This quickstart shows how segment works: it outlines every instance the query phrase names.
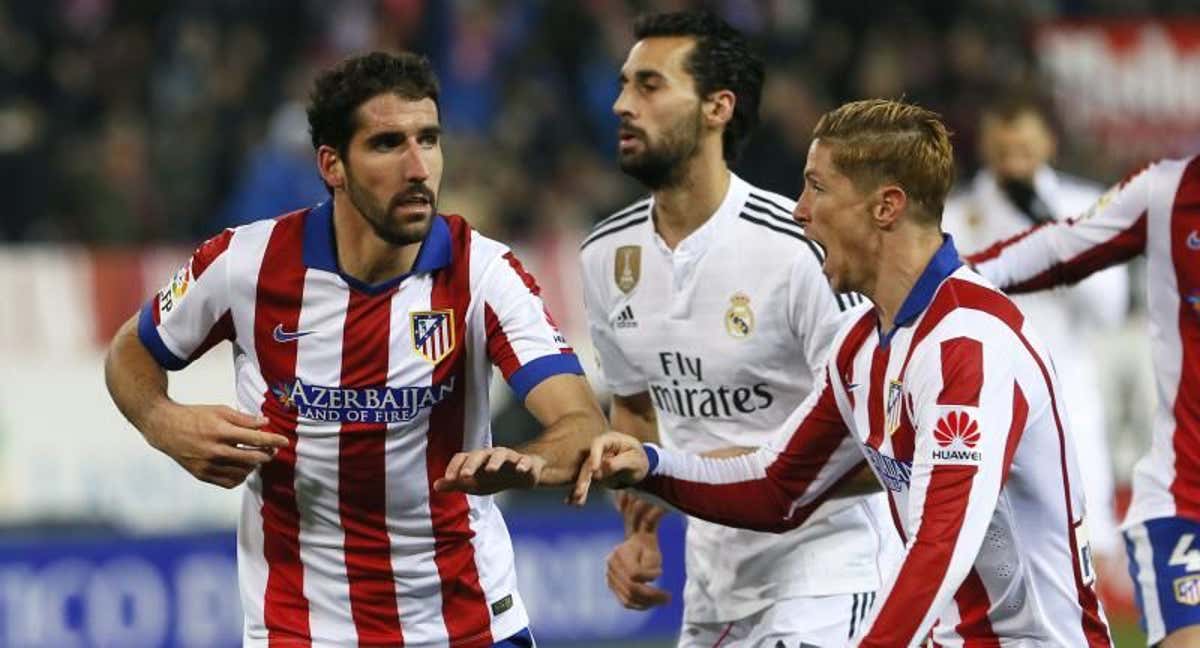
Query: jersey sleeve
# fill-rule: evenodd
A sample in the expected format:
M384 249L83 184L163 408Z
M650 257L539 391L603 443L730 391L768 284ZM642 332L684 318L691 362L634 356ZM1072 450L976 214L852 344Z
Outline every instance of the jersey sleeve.
M1020 342L978 323L971 328L996 335L948 337L939 343L932 340L915 353L905 379L912 384L906 398L915 432L908 510L899 511L910 534L901 563L881 589L875 616L864 629L860 646L885 647L914 645L925 637L944 609L969 591L972 580L982 588L973 567L993 515L1012 457L1026 421L1027 404L1016 382L1013 348Z
M1144 252L1146 245L1146 222L1152 177L1155 167L1151 166L1129 177L1103 194L1090 209L1078 217L1034 226L1015 236L997 243L967 258L977 271L1003 290L1014 293L1028 292L1075 283L1097 271L1123 262Z
M838 485L858 471L865 460L845 425L836 404L827 370L823 370L825 381L791 415L774 441L752 453L726 458L712 458L668 450L650 444L646 445L651 464L651 472L638 488L657 496L688 514L723 525L763 531L781 532L801 525Z
M594 262L585 256L582 263L583 292L590 334L605 386L611 393L621 396L628 396L647 391L647 379L622 350L617 342L609 307L601 289L601 280L609 275Z
M795 336L803 348L808 365L815 373L824 366L828 351L838 331L852 316L851 311L865 300L857 293L835 293L822 271L822 257L815 251L813 255L801 254L793 265L789 285L789 316Z
M144 305L138 316L138 335L143 344L162 367L171 370L181 370L220 341L233 339L234 333L230 311L228 279L228 249L236 230L226 230L202 244L161 290Z
M500 371L520 400L524 401L532 389L549 377L560 374L584 374L579 361L542 301L538 284L511 251L507 251L496 260L481 285L487 353L490 360Z

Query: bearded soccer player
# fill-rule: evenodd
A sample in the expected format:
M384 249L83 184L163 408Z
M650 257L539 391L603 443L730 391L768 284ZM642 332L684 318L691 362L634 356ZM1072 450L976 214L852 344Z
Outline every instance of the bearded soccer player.
M622 170L651 190L651 196L603 220L581 247L585 296L592 336L612 400L610 415L613 428L677 450L699 452L763 445L812 388L843 312L863 300L860 296L834 294L821 273L821 252L790 217L793 201L747 183L728 169L757 120L764 66L741 35L717 16L702 11L645 16L635 24L636 42L622 68L614 111L620 119L618 156ZM688 519L683 624L678 646L838 645L849 639L870 609L887 558L899 552L881 494L833 501L805 526L779 536ZM625 606L639 610L666 602L668 594L649 583L662 572L657 530L658 514L636 500L621 498L628 537L608 558L607 581Z
M230 488L246 481L238 533L238 561L247 646L531 646L527 615L516 587L512 548L504 522L490 497L466 496L512 487L569 483L590 439L604 429L603 418L573 354L538 298L538 285L506 247L473 232L462 217L438 213L437 199L442 170L437 81L427 60L411 54L372 54L348 60L318 77L307 109L318 168L333 197L316 207L228 230L204 243L170 283L118 332L107 359L107 380L114 402L150 443L202 480ZM237 408L179 404L168 398L166 370L181 369L222 339L234 345ZM519 452L491 446L487 384L494 364L546 430Z
M1047 646L1111 646L1107 625L1096 597L1083 527L1086 513L1074 449L1049 356L1016 305L959 261L952 239L940 231L940 214L954 173L948 133L935 113L897 101L869 100L844 105L819 120L806 164L805 186L794 213L811 238L826 248L824 270L835 290L860 292L873 303L856 308L852 322L839 332L815 390L792 415L774 443L751 454L725 458L703 457L642 442L614 431L594 442L590 470L581 473L581 483L595 477L617 486L633 484L695 515L725 524L778 532L800 525L831 490L866 461L887 490L895 523L907 545L900 565L889 574L857 645L884 648L921 645L930 633L936 645Z
M1072 283L1142 254L1147 258L1147 294L1157 399L1150 451L1134 467L1132 503L1123 524L1126 551L1149 644L1172 648L1200 645L1200 477L1200 156L1183 159L1158 161L1124 179L1079 217L1032 227L969 258L979 272L1008 292L1024 293Z

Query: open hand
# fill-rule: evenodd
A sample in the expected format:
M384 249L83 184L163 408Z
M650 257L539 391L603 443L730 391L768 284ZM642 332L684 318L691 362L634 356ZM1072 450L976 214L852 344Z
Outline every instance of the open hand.
M285 436L261 430L268 423L268 419L238 411L224 405L183 405L171 403L170 407L157 411L142 430L151 445L169 456L199 480L231 489L242 483L253 470L273 459L277 450L290 444Z
M494 447L474 451L457 453L450 461L443 477L436 480L433 486L436 492L462 492L479 495L489 494L516 488L532 488L538 484L541 472L547 462L537 455L527 455L506 447Z

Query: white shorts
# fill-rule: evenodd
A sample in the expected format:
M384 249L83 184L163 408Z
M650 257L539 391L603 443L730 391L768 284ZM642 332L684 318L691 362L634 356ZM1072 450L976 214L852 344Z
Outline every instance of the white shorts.
M715 623L699 623L685 622L678 643L678 648L803 648L844 647L850 638L856 635L865 621L875 600L875 592L815 597L799 597L784 599L755 614L733 622Z

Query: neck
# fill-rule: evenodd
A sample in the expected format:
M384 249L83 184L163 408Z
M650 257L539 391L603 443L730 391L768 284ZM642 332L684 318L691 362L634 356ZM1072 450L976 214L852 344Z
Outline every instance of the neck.
M343 273L367 284L381 283L405 274L411 270L420 248L420 242L404 245L392 244L379 237L354 205L344 193L338 192L334 198L333 221L338 265Z
M887 250L887 254L876 255L879 261L873 286L863 292L875 305L882 331L889 331L893 328L898 311L931 260L943 243L941 232L936 228L902 226L891 232L883 232L878 249Z
M710 151L703 151L686 163L686 168L679 181L671 186L662 188L653 192L654 204L654 222L656 229L668 247L674 249L678 243L710 219L722 202L728 190L731 174L718 150L714 156Z

